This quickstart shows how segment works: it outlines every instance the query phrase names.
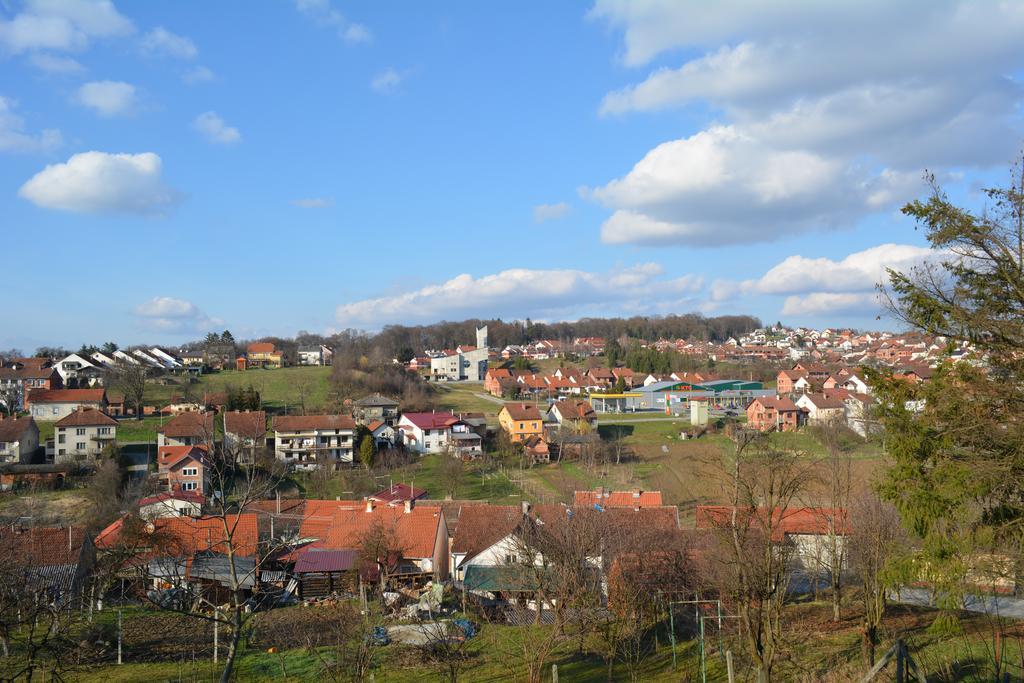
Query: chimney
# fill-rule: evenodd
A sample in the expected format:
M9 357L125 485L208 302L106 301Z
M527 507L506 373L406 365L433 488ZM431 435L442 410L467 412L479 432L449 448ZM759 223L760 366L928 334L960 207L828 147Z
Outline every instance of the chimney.
M409 513L411 513L413 503L411 499L406 499L404 502L404 512L408 514Z
M639 489L632 491L632 497L638 500L641 496L642 491Z
M523 500L521 503L521 511L524 516L529 514L531 507L530 502Z
M373 510L373 502L369 497L366 501L365 511L370 514Z
M599 485L596 489L596 494L599 499L603 497L604 495L604 487Z

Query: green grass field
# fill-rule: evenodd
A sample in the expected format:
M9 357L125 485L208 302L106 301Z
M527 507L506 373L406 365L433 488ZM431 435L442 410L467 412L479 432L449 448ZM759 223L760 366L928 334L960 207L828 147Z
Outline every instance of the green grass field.
M331 403L329 379L332 367L298 366L271 370L248 370L244 371L226 370L201 376L198 383L190 385L192 394L201 397L204 392L219 393L230 387L245 388L251 385L260 392L266 409L273 412L283 412L300 404L304 395L308 414L312 409L326 409ZM181 396L185 390L185 384L166 385L155 383L147 383L145 402L150 405L165 405L172 396Z

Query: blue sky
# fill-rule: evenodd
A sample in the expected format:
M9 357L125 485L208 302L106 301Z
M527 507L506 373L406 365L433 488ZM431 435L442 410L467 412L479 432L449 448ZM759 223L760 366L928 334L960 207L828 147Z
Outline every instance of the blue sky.
M922 193L921 170L934 169L958 199L976 204L978 186L1003 181L1023 139L1020 133L1024 5L977 3L781 3L770 6L700 2L496 3L189 2L167 3L31 0L0 3L0 228L8 257L7 298L0 348L107 341L175 343L226 327L243 337L476 317L554 319L631 313L748 313L793 324L881 327L872 289L886 265L907 268L929 257L920 232L896 211L901 203Z

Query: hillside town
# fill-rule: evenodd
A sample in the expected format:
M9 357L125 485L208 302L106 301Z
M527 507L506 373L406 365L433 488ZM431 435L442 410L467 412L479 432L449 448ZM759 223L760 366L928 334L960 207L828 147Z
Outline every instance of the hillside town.
M108 604L150 603L157 611L186 596L200 605L251 605L273 611L299 605L337 605L378 595L387 607L379 627L380 640L405 639L401 620L476 606L501 623L545 623L574 598L552 585L563 552L595 552L573 544L599 543L603 550L578 569L598 605L636 599L632 589L657 579L658 591L684 600L698 590L699 556L728 521L730 508L712 494L715 475L693 473L697 500L648 487L635 473L666 453L684 468L694 452L676 448L744 441L743 433L776 438L774 448L793 449L789 437L807 436L823 450L816 467L841 450L880 455L883 426L876 413L875 376L919 387L944 365L985 362L971 345L936 336L768 326L718 342L587 337L491 347L486 324L476 327L475 343L384 360L381 366L437 393L429 409L379 391L283 405L255 388L290 372L288 383L333 383L348 354L328 342L295 347L278 340L223 344L223 334L182 348L84 349L58 357L5 355L0 372L0 484L7 541L26 549L17 562L40 576L61 576L45 583L60 605L105 599ZM851 477L844 498L809 492L780 502L765 521L774 551L784 554L787 580L816 592L834 584L854 524ZM57 513L17 505L49 491L70 496L113 472L120 482L99 518L79 510ZM581 488L537 488L551 474L582 469L599 475L569 480L572 486L597 480L602 484ZM492 479L492 485L467 496L466 475ZM654 448L635 432L651 424L659 429ZM60 533L69 536L57 555L44 550ZM454 395L473 404L446 407L443 402ZM152 438L139 438L139 425L152 425ZM323 493L349 488L333 499Z

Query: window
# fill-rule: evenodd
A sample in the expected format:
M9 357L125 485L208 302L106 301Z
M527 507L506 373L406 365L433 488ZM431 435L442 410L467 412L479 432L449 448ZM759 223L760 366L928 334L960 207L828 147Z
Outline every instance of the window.
M59 449L58 454L60 455L64 455L66 454L66 450L64 449Z
M76 445L76 450L80 451L85 450L86 446L85 442L77 442Z
M198 476L198 468L192 467L190 468L183 468L182 473L183 476Z
M98 431L100 435L105 435L110 434L110 427L100 427Z
M55 415L59 414L59 410L57 407L53 407L52 410L52 414Z
M85 428L77 428L76 431L76 435L79 436L83 436L87 433Z
M183 482L182 487L183 491L192 491L197 490L198 486L198 482L189 481L191 482Z
M60 434L59 436L58 434L58 443L60 444L64 444L66 438L64 434Z

